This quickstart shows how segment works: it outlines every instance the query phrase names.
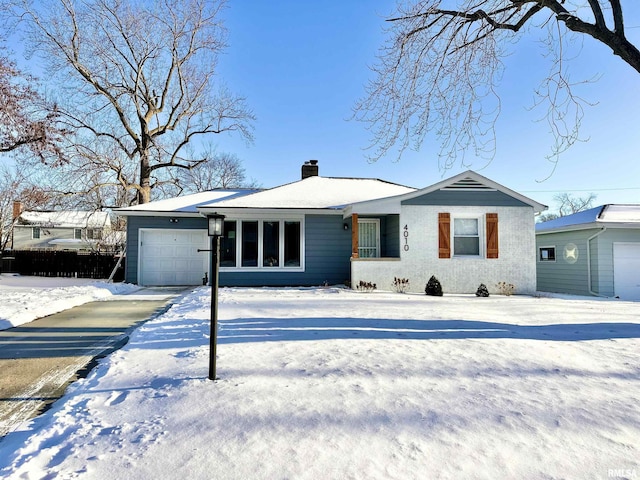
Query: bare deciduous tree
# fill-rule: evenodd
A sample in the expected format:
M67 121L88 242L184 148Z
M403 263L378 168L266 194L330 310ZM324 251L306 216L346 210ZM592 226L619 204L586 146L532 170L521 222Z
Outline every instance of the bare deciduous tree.
M245 188L256 188L258 183L254 180L248 180L241 161L235 154L225 153L208 155L208 160L204 163L192 169L179 172L179 184L183 193L192 193L216 189Z
M25 209L43 208L49 205L51 199L50 194L32 183L28 177L20 170L4 164L0 166L0 253L11 246L11 242L13 229L16 223L16 218L14 217L13 204L15 200L19 200Z
M597 195L593 193L582 197L576 197L568 193L562 193L554 196L554 201L558 203L557 213L552 212L540 215L537 220L538 222L542 222L551 220L576 213L592 208L593 208L593 203L596 199Z
M56 106L47 104L32 86L34 79L20 71L13 62L6 58L0 56L0 153L14 152L21 149L37 157L40 161L59 163L64 160L63 152L60 145L66 131L58 125L59 113Z
M509 53L509 46L534 29L548 29L548 47L552 50L552 70L544 78L537 92L539 102L547 104L546 118L555 139L550 157L555 157L579 140L578 131L586 102L574 93L575 85L566 72L565 43L573 33L590 37L610 48L613 53L640 73L640 51L627 39L621 0L592 0L577 2L558 0L460 0L455 2L438 0L409 0L399 5L396 15L389 19L388 39L381 52L365 97L355 107L354 117L367 123L372 132L373 161L389 154L401 155L407 148L419 149L428 132L434 132L441 142L440 153L444 168L449 167L468 150L491 159L495 151L495 137L494 126L501 110L501 102L497 90L503 71L502 59Z
M70 128L110 146L101 148L108 150L115 145L129 162L135 164L137 179L129 182L129 187L136 189L138 204L150 201L154 175L162 176L159 172L178 168L189 169L204 162L204 158L185 158L185 147L196 139L234 130L250 140L252 115L242 98L232 94L217 81L217 58L224 48L226 31L220 18L224 0L201 0L138 2L131 0L52 0L37 2L12 0L12 12L25 32L30 53L39 53L46 59L48 71L57 79L65 100L59 102Z

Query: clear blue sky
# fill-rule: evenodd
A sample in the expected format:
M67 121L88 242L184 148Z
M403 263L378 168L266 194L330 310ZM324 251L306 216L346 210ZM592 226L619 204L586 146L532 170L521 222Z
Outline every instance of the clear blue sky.
M254 144L248 145L227 135L217 138L218 150L236 153L242 160L248 176L269 187L297 180L302 162L311 159L319 159L320 175L374 177L420 188L467 169L461 165L445 172L438 169L437 153L439 146L427 140L421 152L408 152L399 163L386 158L374 164L368 164L364 149L371 138L363 123L348 120L354 104L364 93L364 85L371 74L368 66L375 62L375 55L383 40L384 17L394 8L395 0L330 0L310 2L295 0L231 0L225 13L230 45L221 62L220 71L230 88L246 97L257 118ZM491 163L466 157L473 170L553 208L553 194L567 192L580 196L593 192L598 195L596 203L640 203L639 121L640 117L640 75L594 41L585 39L581 55L570 63L575 80L601 75L597 82L586 86L580 91L595 106L587 109L581 135L589 141L574 146L562 156L554 174L548 179L553 167L545 158L553 141L544 122L537 122L544 112L527 110L533 103L533 91L547 71L540 44L526 38L513 47L513 54L506 60L506 72L501 85L503 112L497 128L497 154ZM628 35L640 41L640 7L626 0Z

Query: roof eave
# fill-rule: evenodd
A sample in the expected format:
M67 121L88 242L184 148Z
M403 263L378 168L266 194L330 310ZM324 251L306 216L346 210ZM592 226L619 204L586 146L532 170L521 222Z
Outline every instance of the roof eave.
M504 193L511 196L532 207L535 212L541 212L547 210L547 206L508 188L471 170L467 170L453 177L444 180L428 187L409 193L400 196L400 201L411 199L440 190L457 182L467 177L471 177L475 180L484 184L490 188Z
M261 216L268 215L280 216L287 215L295 216L306 215L342 215L342 207L308 208L292 208L288 207L278 208L235 207L226 207L208 206L206 207L198 207L198 214L205 217L209 214L217 213L231 218L236 217L244 217L252 215L257 215Z

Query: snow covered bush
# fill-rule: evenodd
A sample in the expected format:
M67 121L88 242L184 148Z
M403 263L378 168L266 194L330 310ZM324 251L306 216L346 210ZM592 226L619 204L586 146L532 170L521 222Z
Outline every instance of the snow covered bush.
M485 284L481 283L478 288L475 294L478 297L489 297L489 292Z
M442 286L438 279L433 275L429 280L426 285L425 290L426 295L433 296L443 296Z
M512 284L504 282L500 282L496 285L498 289L498 290L502 295L509 296L515 293L515 286Z

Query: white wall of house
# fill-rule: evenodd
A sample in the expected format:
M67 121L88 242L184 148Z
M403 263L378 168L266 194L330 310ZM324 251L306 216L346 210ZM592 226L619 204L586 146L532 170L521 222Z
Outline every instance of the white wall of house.
M394 277L409 278L411 292L424 292L425 285L431 276L435 275L441 283L445 293L475 293L480 283L484 283L491 293L498 293L496 286L500 281L515 285L515 293L530 294L536 291L536 269L534 215L533 208L529 207L416 206L402 206L400 235L401 259L352 259L352 286L357 286L360 281L376 283L378 290L393 290L392 283ZM480 233L481 253L476 257L464 257L438 258L438 213L450 212L452 226L454 218L458 217L482 219ZM484 216L488 213L498 213L499 257L495 259L485 259L486 240L484 234ZM453 246L453 234L450 240Z

